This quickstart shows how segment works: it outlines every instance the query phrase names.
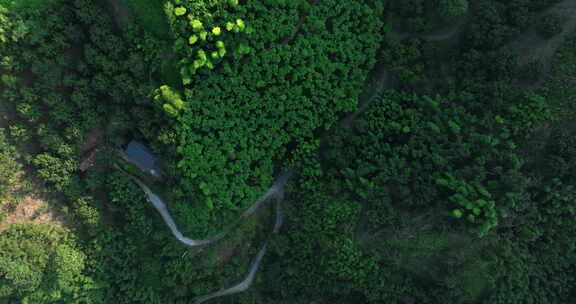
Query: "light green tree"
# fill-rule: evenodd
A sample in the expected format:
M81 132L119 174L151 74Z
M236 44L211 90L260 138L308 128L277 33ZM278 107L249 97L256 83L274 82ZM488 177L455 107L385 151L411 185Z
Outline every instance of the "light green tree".
M180 95L180 94L167 85L163 85L158 89L155 92L154 100L161 105L165 112L172 116L177 116L179 112L184 108L185 104ZM205 59L205 54L202 52L202 53Z

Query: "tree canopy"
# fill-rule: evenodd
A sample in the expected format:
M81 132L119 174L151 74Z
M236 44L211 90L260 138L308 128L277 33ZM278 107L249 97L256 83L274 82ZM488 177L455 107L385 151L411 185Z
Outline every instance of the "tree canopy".
M209 298L209 303L373 304L444 303L467 304L571 303L576 298L574 196L576 159L573 90L576 24L570 18L576 11L569 0L387 0L73 0L30 1L0 0L0 228L0 303L151 304L185 304ZM155 156L154 175L136 166L118 153L137 141ZM69 223L41 218L46 210L35 210L36 224L23 219L28 207L18 197L31 194L49 209L67 216ZM252 284L243 292L217 296L248 277ZM206 245L179 241L211 239L226 230L225 237Z

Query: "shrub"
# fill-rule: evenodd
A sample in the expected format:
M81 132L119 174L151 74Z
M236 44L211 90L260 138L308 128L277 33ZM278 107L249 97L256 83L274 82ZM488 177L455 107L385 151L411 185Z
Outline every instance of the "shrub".
M93 233L97 232L97 228L99 227L100 223L100 214L98 210L94 206L94 201L92 197L81 197L74 201L73 206L75 214L79 217L83 224L88 228L89 232Z
M49 153L43 153L36 156L31 162L38 168L38 173L43 179L56 187L56 189L60 191L65 189L65 187L69 185L72 174L79 166L76 160L59 158Z
M326 183L313 177L302 177L300 185L307 185L308 193L301 192L294 198L293 205L287 206L287 211L291 218L299 220L288 222L282 236L278 237L271 245L271 254L277 256L269 266L263 270L267 281L271 282L268 288L282 282L281 287L270 290L272 298L269 302L274 302L272 299L290 298L294 301L304 299L308 301L334 297L344 297L349 293L363 292L364 288L369 288L369 281L373 279L378 267L375 261L358 248L353 240L354 226L359 216L361 205L347 197L343 195L337 197L332 194ZM291 269L287 272L279 271L281 269ZM318 256L322 261L318 264Z

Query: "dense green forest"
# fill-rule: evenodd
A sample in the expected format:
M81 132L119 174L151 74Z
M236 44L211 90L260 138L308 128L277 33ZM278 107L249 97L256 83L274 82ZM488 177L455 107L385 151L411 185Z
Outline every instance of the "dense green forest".
M0 0L0 304L74 303L79 304L192 304L196 303L377 304L565 304L576 301L576 1L565 0ZM134 140L150 147L162 174L150 174L119 154Z

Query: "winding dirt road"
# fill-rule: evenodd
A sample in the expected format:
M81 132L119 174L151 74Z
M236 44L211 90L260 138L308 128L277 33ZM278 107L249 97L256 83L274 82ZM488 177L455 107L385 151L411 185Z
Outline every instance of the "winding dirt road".
M248 208L235 222L226 229L211 239L205 240L194 240L184 236L178 229L174 221L165 204L159 196L152 192L150 188L134 176L122 171L137 183L145 193L148 199L159 213L166 224L170 229L173 235L183 244L190 247L206 246L222 239L235 227L244 219L248 217L258 210L266 200L272 199L276 199L276 219L272 233L277 234L283 223L282 204L285 195L284 190L285 184L293 174L295 170L288 170L280 175L275 182L265 194ZM245 278L237 284L227 289L203 296L197 298L194 303L200 304L214 298L242 292L246 290L252 285L256 273L268 246L268 241L266 241L257 254L252 263Z
M204 240L194 240L183 235L177 227L176 224L162 199L159 196L152 192L150 188L134 176L126 174L140 186L153 206L160 214L163 220L170 229L173 235L183 244L190 247L205 246L218 241L223 238L244 219L248 217L261 207L264 202L270 199L276 199L276 208L277 210L276 223L273 231L276 233L279 229L283 221L283 218L281 212L281 206L284 195L284 185L291 176L294 171L290 170L280 175L265 195L264 195L254 203L231 225L215 236L210 239Z
M208 295L197 298L194 304L200 304L205 302L213 298L224 296L237 293L242 292L248 289L252 284L256 273L264 255L266 254L268 242L266 242L261 248L252 263L244 280L237 284L227 289Z

